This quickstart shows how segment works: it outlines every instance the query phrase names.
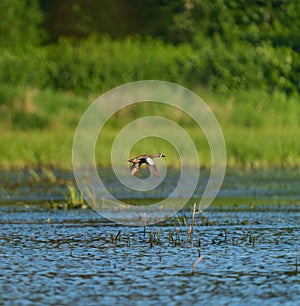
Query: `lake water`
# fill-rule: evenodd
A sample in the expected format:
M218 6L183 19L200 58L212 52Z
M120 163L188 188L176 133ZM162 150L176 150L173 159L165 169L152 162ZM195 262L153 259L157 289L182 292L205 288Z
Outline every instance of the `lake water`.
M42 172L33 173L25 172L2 172L0 196L0 305L177 305L299 305L300 279L298 270L300 238L300 180L299 171L287 171L274 170L259 172L227 172L224 183L218 197L208 209L195 215L193 233L188 233L192 215L189 209L182 210L176 216L156 225L141 227L132 227L120 225L107 220L91 209L49 209L49 203L55 202L64 203L66 196L65 182L73 180L71 173L55 172L55 181ZM119 198L130 199L120 191ZM202 194L200 186L196 193L195 198ZM202 259L193 267L200 254ZM204 172L203 181L208 177Z

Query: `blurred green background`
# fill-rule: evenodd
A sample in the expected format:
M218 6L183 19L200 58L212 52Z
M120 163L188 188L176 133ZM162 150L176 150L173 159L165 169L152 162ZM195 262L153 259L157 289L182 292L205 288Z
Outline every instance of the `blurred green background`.
M300 95L300 8L298 0L259 0L255 1L233 0L172 0L77 0L55 1L31 0L1 0L0 5L0 78L0 169L51 166L62 168L71 168L72 140L78 121L86 108L99 95L116 86L137 80L154 79L169 81L185 86L199 94L210 106L219 120L225 136L228 153L228 166L241 168L300 167ZM156 106L151 109L146 105L136 109L129 108L121 112L107 125L106 141L108 146L116 129L120 129L129 120L148 113L165 115L169 112ZM195 139L199 135L183 114L176 117L178 122L186 127ZM109 153L104 154L99 149L98 166L110 166ZM202 167L209 166L209 148L204 144L197 148L207 157L202 160ZM149 148L145 142L140 150L153 149L153 143Z

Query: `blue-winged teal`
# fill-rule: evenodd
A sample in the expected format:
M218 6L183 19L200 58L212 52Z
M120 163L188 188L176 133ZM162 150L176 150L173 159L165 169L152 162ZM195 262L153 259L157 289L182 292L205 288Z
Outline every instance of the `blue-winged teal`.
M131 170L131 175L133 175L134 176L140 168L141 165L145 163L146 164L148 165L150 171L154 176L159 177L157 170L157 169L153 160L155 158L160 157L164 157L166 156L161 153L158 153L154 154L144 154L128 160L129 162L133 163L130 170Z

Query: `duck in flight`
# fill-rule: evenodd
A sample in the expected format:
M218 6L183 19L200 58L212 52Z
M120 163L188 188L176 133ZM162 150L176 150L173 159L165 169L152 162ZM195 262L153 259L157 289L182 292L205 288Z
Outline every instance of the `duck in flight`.
M144 154L128 160L129 162L133 163L130 169L131 173L132 177L133 176L137 173L140 168L141 165L145 163L146 164L147 164L150 171L154 176L159 177L157 169L155 164L153 160L155 158L161 157L165 157L166 156L161 153L158 153L154 154Z

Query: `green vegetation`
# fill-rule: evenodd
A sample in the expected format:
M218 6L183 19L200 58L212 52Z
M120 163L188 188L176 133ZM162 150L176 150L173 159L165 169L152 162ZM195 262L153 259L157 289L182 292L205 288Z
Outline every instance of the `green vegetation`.
M239 167L253 168L283 167L290 168L300 166L299 120L298 96L286 98L284 94L275 94L272 98L262 91L242 92L236 92L234 96L230 95L212 94L199 90L199 94L208 103L218 119L223 130L226 142L229 167ZM0 106L7 111L1 114L0 126L3 132L0 141L1 150L0 159L0 168L39 166L46 165L60 168L71 169L72 143L75 130L78 122L84 111L93 100L72 94L52 92L48 90L19 89L15 92L14 100ZM166 109L157 107L154 103L146 103L128 108L119 112L108 122L100 136L96 152L96 160L100 166L110 166L110 149L114 139L121 128L136 117L153 114L169 118L174 115ZM197 146L200 156L200 162L203 167L210 167L210 152L204 136L198 128L194 127L186 116L179 114L177 120L190 135ZM157 149L168 155L168 163L173 163L176 168L180 166L178 156L168 143L151 138L147 141L141 141L133 148L132 155L142 151L149 152ZM2 87L2 92L9 96L14 88ZM247 108L240 107L242 99ZM249 102L255 99L256 105Z
M296 1L278 1L272 0L253 4L238 0L228 1L179 0L167 2L145 0L142 5L137 1L102 1L100 10L98 1L75 1L73 6L60 2L5 0L0 3L0 126L2 133L0 140L0 168L5 168L50 165L61 168L71 168L72 140L79 119L90 103L98 96L108 90L122 84L138 80L153 79L164 80L177 83L194 91L207 102L219 120L225 136L229 167L300 167L300 144L298 140L300 128L300 84L299 80L300 62L299 26L300 12ZM110 146L118 131L131 120L145 115L156 114L170 118L170 110L154 106L144 106L129 107L118 113L106 127L97 150L96 160L100 166L110 166ZM204 136L182 113L175 118L190 134L197 145L203 168L210 165L210 152ZM178 158L167 143L159 143L159 150L168 154L168 161L179 167ZM132 151L152 151L155 140L138 143ZM132 17L138 12L138 18Z

